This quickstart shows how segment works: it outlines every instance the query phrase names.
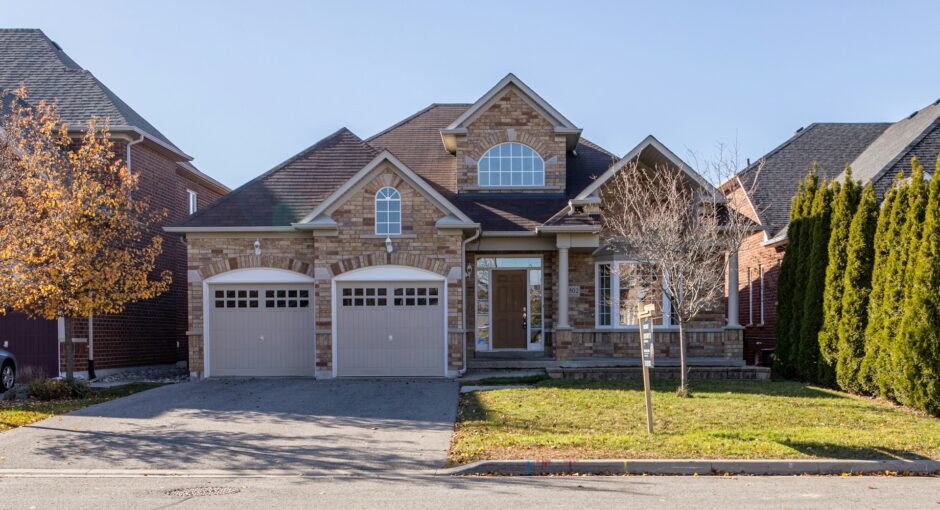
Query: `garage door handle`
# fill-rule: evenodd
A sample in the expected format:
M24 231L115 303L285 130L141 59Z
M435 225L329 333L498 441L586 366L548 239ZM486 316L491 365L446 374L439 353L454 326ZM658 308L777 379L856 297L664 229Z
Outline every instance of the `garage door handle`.
M389 336L388 334L388 341L391 342L394 340L394 336L390 334Z
M265 340L264 336L260 336L259 339L259 341L263 342Z

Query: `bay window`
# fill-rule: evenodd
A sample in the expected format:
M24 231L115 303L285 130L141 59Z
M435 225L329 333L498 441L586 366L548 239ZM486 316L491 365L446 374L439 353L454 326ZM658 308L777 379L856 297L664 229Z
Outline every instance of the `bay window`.
M633 261L615 261L596 263L596 324L598 328L630 329L639 327L638 313L644 304L655 304L660 313L656 325L672 325L670 302L662 291L661 279L657 270L650 264Z

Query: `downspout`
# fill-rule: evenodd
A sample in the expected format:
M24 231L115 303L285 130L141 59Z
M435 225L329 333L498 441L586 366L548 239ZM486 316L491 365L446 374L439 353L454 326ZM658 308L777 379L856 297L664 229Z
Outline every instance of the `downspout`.
M94 317L90 314L88 318L88 355L87 366L88 380L92 380L96 378L94 363L94 342L93 321ZM126 166L129 173L131 170L131 147L136 144L141 142L145 139L142 134L139 139L127 143L126 148Z
M466 281L468 276L466 269L466 248L469 243L474 241L481 236L482 227L477 227L475 234L462 242L461 257L461 268L462 276L461 280L462 286L462 301L464 304L462 312L462 326L464 337L462 342L463 354L463 366L458 375L463 376L466 372L468 367L466 339L467 319L467 308L466 304L467 294L467 285ZM475 299L474 304L475 307Z

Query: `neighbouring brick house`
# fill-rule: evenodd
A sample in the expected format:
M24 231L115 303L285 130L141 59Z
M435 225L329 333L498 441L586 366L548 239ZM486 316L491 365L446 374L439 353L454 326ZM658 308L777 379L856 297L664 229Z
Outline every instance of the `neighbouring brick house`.
M940 100L895 123L815 123L800 129L788 140L748 167L721 187L727 193L742 193L747 190L748 209L743 212L762 226L764 230L748 238L740 251L739 276L739 322L744 325L744 356L748 363L767 364L774 345L777 299L777 276L787 243L787 228L790 212L790 200L796 193L800 182L815 166L817 175L828 180L844 178L844 171L847 165L852 168L853 178L873 185L881 200L899 171L910 174L911 157L919 157L929 175L940 152Z
M613 253L600 243L603 183L632 161L651 169L663 164L679 167L705 186L710 186L652 136L621 159L581 137L581 130L511 73L473 104L434 104L364 141L347 129L339 130L167 230L185 236L189 265L189 363L194 376L453 376L463 371L471 359L496 355L574 360L583 359L637 360L640 351L636 312L637 295L663 301L631 278L614 276L614 266L639 267L627 254ZM741 328L724 304L702 316L689 329L689 355L706 363L733 366L742 364ZM658 359L678 357L677 335L666 303L661 304L664 314L656 328ZM729 300L737 304L735 284Z
M40 30L22 29L0 29L0 91L26 86L30 101L56 101L63 119L78 137L91 116L108 119L115 144L114 150L139 177L139 193L153 208L166 210L168 215L164 225L181 221L193 210L207 207L228 191L225 186L196 169L187 155L86 70L79 66ZM98 375L126 367L175 363L186 360L187 345L186 328L187 315L186 248L177 238L169 237L156 264L157 271L170 270L174 280L169 291L154 299L129 305L121 315L94 317L92 341L94 365ZM32 365L40 368L50 375L57 375L65 354L59 343L65 334L60 322L30 319L16 312L0 317L0 345L8 348L18 356L21 367ZM72 335L76 340L76 369L84 372L88 368L89 341L88 322L76 320ZM159 224L151 234L165 236Z

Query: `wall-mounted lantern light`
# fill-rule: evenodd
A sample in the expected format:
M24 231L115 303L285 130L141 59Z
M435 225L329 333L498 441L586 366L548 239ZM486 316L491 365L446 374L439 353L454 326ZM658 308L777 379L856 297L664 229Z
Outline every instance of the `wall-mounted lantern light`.
M261 246L260 239L256 239L254 243L254 251L256 256L260 256L261 254Z
M386 251L389 253L393 253L393 246L390 237L386 237L385 242Z

